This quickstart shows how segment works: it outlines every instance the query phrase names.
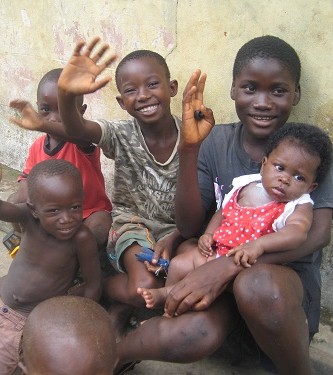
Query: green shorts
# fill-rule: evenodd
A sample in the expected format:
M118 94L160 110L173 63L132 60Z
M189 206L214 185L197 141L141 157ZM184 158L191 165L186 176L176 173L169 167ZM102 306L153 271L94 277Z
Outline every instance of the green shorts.
M155 243L172 233L176 228L176 224L170 224L160 223L156 221L136 216L131 216L126 214L122 214L114 217L108 240L107 249L108 258L115 269L120 272L126 272L123 263L121 259L122 255L127 248L133 244L136 243L142 246L153 248Z

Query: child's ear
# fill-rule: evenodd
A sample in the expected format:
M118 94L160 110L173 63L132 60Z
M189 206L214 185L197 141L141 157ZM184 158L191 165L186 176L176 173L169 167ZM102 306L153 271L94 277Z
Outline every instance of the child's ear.
M38 219L38 217L35 207L28 198L28 199L26 203L31 212L32 216L36 219Z
M171 80L170 83L170 96L172 97L176 96L176 95L178 91L178 81L176 80Z
M263 157L260 171L260 175L262 175L263 170L263 166L267 163L267 157L265 157L267 156Z
M81 116L82 115L85 113L85 112L87 108L87 105L85 104L83 104L80 109Z
M232 85L230 91L230 96L232 100L235 100L235 89L234 82L232 82Z
M119 94L119 96L116 96L116 99L118 103L123 110L127 110L126 109L124 105L124 103L122 98Z
M314 182L311 186L308 193L310 193L314 191L318 186L318 183Z
M293 106L295 106L299 103L301 96L301 89L300 84L296 87L295 92L295 94L293 102Z

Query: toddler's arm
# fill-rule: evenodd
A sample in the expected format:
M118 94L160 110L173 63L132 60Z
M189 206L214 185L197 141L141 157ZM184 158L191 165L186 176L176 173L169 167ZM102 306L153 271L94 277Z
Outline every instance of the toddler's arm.
M245 267L249 267L256 262L259 257L264 253L271 253L292 250L297 248L306 241L308 233L311 227L313 218L313 206L309 203L296 206L295 211L290 215L286 221L286 225L279 231L265 235L255 240L237 247L229 251L227 256L235 255L234 260L236 265L240 264Z
M28 221L29 217L30 214L29 209L26 204L17 205L4 201L0 199L0 220L8 222L16 222L25 223ZM2 178L2 168L0 164L0 182Z
M82 225L78 233L75 237L74 241L74 245L77 250L77 254L79 262L79 265L83 279L84 279L83 290L79 294L85 297L90 298L98 302L101 295L102 287L102 283L100 263L99 261L98 254L97 244L95 238L89 229L84 225ZM70 291L72 295L78 293L79 289L76 291L75 287Z

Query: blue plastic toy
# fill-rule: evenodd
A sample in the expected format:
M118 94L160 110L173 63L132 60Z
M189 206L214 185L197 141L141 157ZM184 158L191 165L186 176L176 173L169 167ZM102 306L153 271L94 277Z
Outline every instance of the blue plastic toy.
M138 254L135 254L137 259L138 260L142 262L147 261L150 263L152 263L153 256L154 252L151 248L146 247L142 247L142 251ZM164 268L166 270L168 269L169 265L169 260L161 258L159 258L157 264L155 265L157 265Z

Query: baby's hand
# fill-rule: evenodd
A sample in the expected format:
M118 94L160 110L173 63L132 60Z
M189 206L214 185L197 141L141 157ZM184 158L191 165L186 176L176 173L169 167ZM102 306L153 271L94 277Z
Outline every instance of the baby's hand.
M111 80L111 76L105 76L97 81L97 77L117 58L114 54L107 56L109 54L111 47L105 43L98 46L100 39L99 37L94 37L91 42L87 43L83 41L78 42L75 48L72 56L64 68L59 78L58 83L59 89L68 94L77 95L82 95L94 92L103 87Z
M10 119L11 122L17 125L22 128L29 130L38 130L42 128L43 124L43 120L40 115L36 112L32 106L28 101L18 100L14 100L10 102L10 107L15 110L19 112L20 116L12 116Z
M198 249L201 255L208 258L208 257L213 255L214 251L212 247L214 244L213 235L210 233L205 233L199 238L198 245Z
M248 268L250 267L257 262L257 259L264 253L264 249L255 241L249 241L249 242L234 248L230 250L229 251L226 256L228 257L234 255L234 261L236 265L241 265L244 267Z

